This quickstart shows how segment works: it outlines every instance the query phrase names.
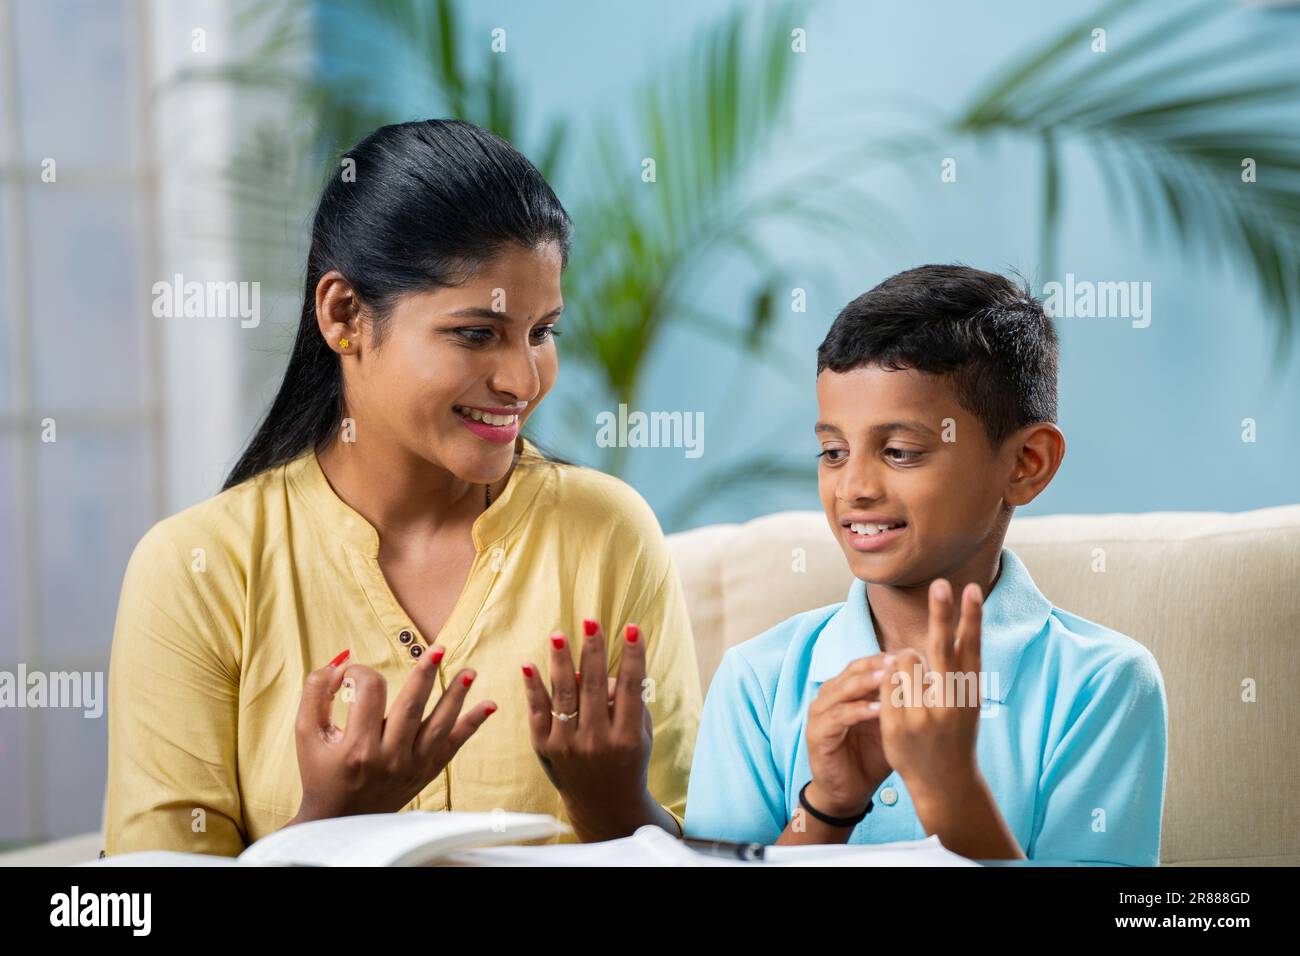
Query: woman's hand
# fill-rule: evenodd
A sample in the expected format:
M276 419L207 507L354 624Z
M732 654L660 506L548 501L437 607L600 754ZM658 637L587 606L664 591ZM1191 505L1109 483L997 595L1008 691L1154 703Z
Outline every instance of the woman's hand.
M809 708L806 735L812 780L805 792L807 801L820 812L836 817L852 817L863 811L877 788L893 769L883 750L879 720L880 691L887 669L886 655L882 653L853 661L839 674L824 683Z
M674 818L651 798L646 784L653 737L653 721L641 694L646 668L645 639L636 624L627 624L617 679L608 679L605 635L598 622L586 619L578 678L564 634L553 634L550 667L551 690L549 694L535 665L523 665L532 745L548 777L562 797L569 818L580 839L587 842L624 837L649 822L675 834L679 833ZM573 715L566 720L557 715Z
M306 681L295 726L298 759L303 788L303 803L292 823L354 814L398 811L411 801L445 766L496 707L492 701L483 701L464 714L460 713L475 673L470 668L459 671L428 717L422 719L444 650L435 646L416 663L386 717L387 685L382 675L367 666L346 664L346 657L311 672ZM346 730L332 723L331 702L347 677L351 700Z

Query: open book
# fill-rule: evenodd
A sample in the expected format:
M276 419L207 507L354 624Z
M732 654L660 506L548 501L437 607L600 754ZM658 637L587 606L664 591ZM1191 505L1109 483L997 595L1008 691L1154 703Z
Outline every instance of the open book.
M414 810L401 812L355 815L306 822L283 828L256 841L236 857L169 851L145 851L112 856L84 865L115 866L295 866L417 866L429 864L455 851L498 844L523 842L568 832L570 828L550 815L503 812L441 812Z
M235 858L168 851L137 852L111 857L87 865L130 866L244 866L275 865L351 866L415 866L433 864L461 866L625 867L806 866L972 866L976 864L945 849L935 835L919 840L873 845L766 847L762 862L747 862L701 852L655 826L644 826L628 837L590 844L509 845L570 832L566 825L546 814L413 811L396 813L351 816L297 824L264 837Z
M777 867L975 866L979 865L946 849L935 834L922 839L881 844L767 846L761 860L749 861L701 852L656 826L643 826L630 836L598 843L531 846L496 846L459 851L448 855L441 862L448 865L481 866L627 867Z

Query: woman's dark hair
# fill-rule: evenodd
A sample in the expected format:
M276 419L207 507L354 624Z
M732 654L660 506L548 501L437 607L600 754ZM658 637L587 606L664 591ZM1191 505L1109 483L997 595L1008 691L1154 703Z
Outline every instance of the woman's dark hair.
M996 448L1016 429L1036 422L1056 422L1059 351L1058 337L1042 304L1023 283L1016 284L1004 276L959 265L926 265L895 274L848 304L840 312L818 350L817 372L845 373L870 364L893 370L908 369L949 376L959 403L981 421L991 445Z
M342 419L342 379L340 358L322 337L315 315L315 290L323 274L338 269L373 316L375 341L382 342L392 307L403 294L456 285L511 243L531 249L550 241L560 245L563 269L568 260L571 219L539 171L505 139L460 120L428 120L382 126L345 153L325 185L314 215L299 328L282 384L270 408L223 485L222 491L293 459L310 447L319 451L335 433Z

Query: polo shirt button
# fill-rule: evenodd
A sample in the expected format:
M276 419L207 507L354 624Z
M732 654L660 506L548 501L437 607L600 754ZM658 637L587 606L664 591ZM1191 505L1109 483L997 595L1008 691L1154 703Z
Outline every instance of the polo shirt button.
M399 633L398 638L401 643L406 644L410 644L413 640L413 633L409 630L404 629Z
M423 647L419 643L411 645L409 652L412 658L418 659L423 654Z
M887 787L881 791L880 798L885 805L892 806L898 801L898 793L893 787Z

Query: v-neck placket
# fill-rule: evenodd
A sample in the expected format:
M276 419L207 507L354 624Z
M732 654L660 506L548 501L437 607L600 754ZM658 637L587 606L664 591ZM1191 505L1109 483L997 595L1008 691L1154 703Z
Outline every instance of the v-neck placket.
M386 638L390 651L410 668L436 643L446 650L439 673L440 688L445 691L445 675L464 653L470 632L500 574L505 542L533 503L548 471L533 465L544 461L533 445L521 436L516 447L519 455L503 493L474 521L471 530L476 552L466 582L440 632L430 642L401 605L386 578L379 561L380 539L376 528L338 496L324 474L313 449L304 454L296 483L321 517L337 531L345 549L352 572Z

